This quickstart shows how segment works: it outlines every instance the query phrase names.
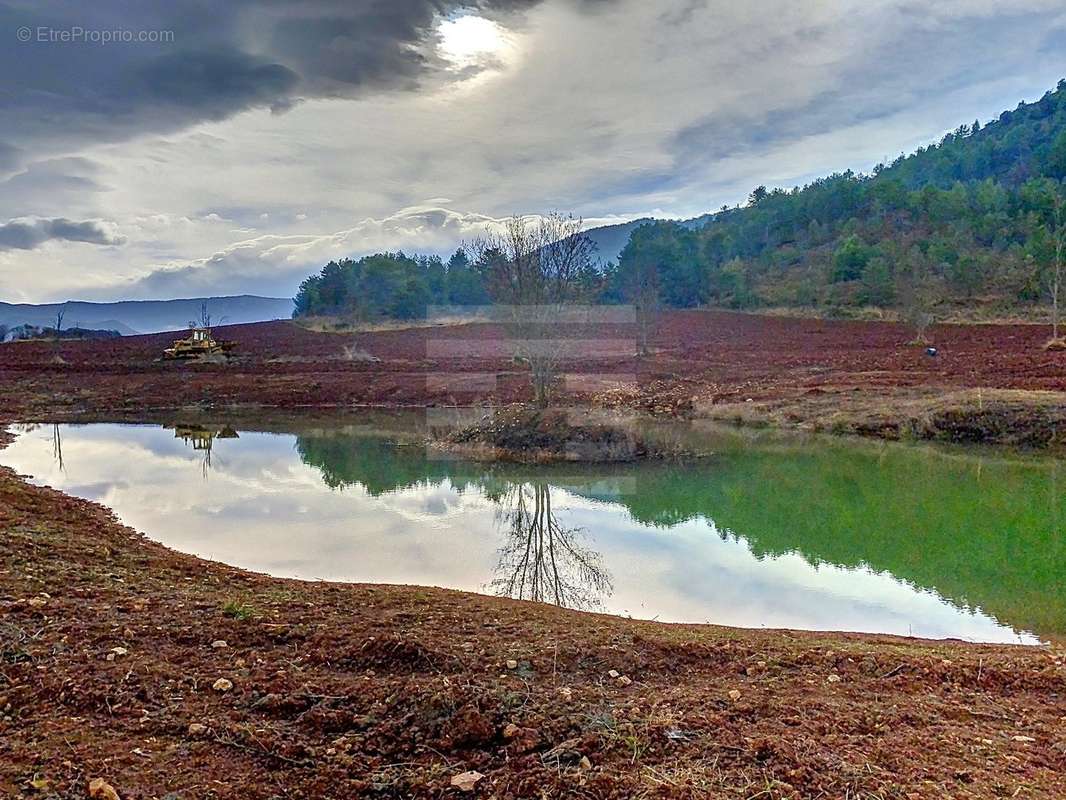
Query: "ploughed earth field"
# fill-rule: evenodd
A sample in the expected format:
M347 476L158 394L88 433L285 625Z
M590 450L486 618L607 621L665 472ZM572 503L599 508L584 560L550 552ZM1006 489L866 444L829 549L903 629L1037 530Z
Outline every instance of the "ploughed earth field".
M509 358L505 332L487 324L358 333L313 333L286 321L218 329L237 345L226 363L167 364L157 359L174 334L78 343L31 342L0 346L0 380L4 388L0 458L0 795L37 797L165 798L817 798L1060 798L1066 781L1066 477L1060 452L1066 356L1042 350L1047 330L1036 326L944 326L932 330L936 355L907 344L910 332L897 325L777 319L704 311L665 314L647 358L633 357L634 331L623 325L576 331L581 344L558 389L570 401L653 412L643 431L687 456L626 464L545 466L457 460L426 444L426 434L452 421L451 407L528 397L527 371ZM713 416L909 438L1015 440L1043 446L1041 451L859 440L719 425ZM915 405L905 426L895 409L960 392L966 397L931 423ZM422 407L408 412L368 410L367 405Z
M635 358L636 326L624 323L560 326L560 336L573 340L559 394L577 400L596 398L665 411L781 401L838 406L859 397L878 397L884 412L898 396L978 388L1055 392L1066 392L1066 354L1043 350L1050 329L1037 325L941 325L929 330L936 357L909 343L914 333L900 324L791 319L702 310L664 313L652 338L650 357ZM512 362L507 330L485 323L352 333L317 333L286 321L216 328L216 334L237 344L227 364L176 364L158 361L177 333L88 342L26 342L0 347L0 370L9 416L19 411L73 413L242 404L282 407L373 405L459 406L528 397L528 371Z

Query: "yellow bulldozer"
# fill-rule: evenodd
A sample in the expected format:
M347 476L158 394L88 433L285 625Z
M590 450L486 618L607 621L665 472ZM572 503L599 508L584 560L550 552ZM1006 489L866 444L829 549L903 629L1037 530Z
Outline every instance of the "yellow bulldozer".
M225 356L234 347L235 343L215 339L208 328L192 328L188 337L175 341L171 347L164 350L163 356L164 360L188 360L213 356Z

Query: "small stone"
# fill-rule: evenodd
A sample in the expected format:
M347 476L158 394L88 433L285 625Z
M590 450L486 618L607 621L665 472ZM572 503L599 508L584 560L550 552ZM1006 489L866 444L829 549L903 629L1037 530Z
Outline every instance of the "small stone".
M200 723L191 723L188 727L188 735L193 736L201 736L207 732L207 726Z
M37 608L42 607L47 604L47 598L39 597L33 597L28 602L28 606L32 608Z
M728 695L733 702L739 701L742 695L740 691L736 689L728 691Z
M518 660L510 659L505 662L505 667L509 670L513 670L517 669L518 665Z
M121 657L127 655L129 651L124 647L119 646L111 649L105 657L107 661L115 661L117 657Z
M608 675L611 679L616 679L620 677L620 673L616 670L612 669L613 670L609 670Z
M229 680L225 678L218 678L211 687L216 691L221 692L229 692L233 687L233 683Z
M842 680L839 675L834 673L834 674L829 675L827 679L829 683L838 683Z
M1036 741L1036 739L1032 737L1023 735L1016 735L1012 737L1013 741L1021 743L1031 743Z
M102 778L93 778L89 784L89 797L98 800L121 800L116 790Z
M583 755L579 761L579 765L580 769L585 770L591 770L593 766L591 761L588 757Z
M511 739L515 737L520 733L521 729L519 726L513 723L508 723L503 730L503 736L507 739Z
M228 647L227 641L221 640L216 640L211 643L211 647L214 649L223 649Z
M616 683L620 686L624 687L628 686L632 684L632 680L628 676L622 675L616 679Z
M475 771L468 771L463 773L453 776L450 781L451 786L458 789L463 792L469 792L473 791L477 783L482 780L485 776L479 772Z

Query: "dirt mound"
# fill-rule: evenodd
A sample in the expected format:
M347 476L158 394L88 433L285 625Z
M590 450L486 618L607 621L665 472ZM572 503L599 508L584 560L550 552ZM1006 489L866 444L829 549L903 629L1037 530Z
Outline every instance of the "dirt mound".
M1040 448L1062 446L1066 441L1066 400L1060 395L1045 393L1007 392L969 392L946 397L906 422L902 432L911 438L972 443L991 443Z
M625 416L582 409L544 409L523 406L495 410L473 425L450 434L437 445L457 455L475 458L543 463L557 461L600 463L632 461L654 455L635 426Z

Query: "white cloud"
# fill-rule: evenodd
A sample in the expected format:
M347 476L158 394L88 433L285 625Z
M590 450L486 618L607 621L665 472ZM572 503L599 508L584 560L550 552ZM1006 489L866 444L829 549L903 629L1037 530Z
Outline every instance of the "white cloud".
M84 287L82 297L106 299L116 295L133 298L154 298L183 293L187 295L250 292L267 295L289 296L302 278L318 270L327 261L347 257L355 257L390 250L447 255L463 242L500 229L503 220L485 215L459 212L430 203L406 208L384 218L365 218L351 227L329 234L262 234L229 245L206 257L188 262L174 261L154 266L144 273L132 276L122 286ZM598 218L584 221L587 227L623 222L625 218Z
M126 243L119 251L54 241L36 251L0 252L0 293L30 300L154 291L190 294L217 277L217 291L291 291L295 278L332 258L384 249L443 250L500 216L557 209L617 221L653 213L689 217L743 199L754 184L786 185L840 168L865 169L976 117L986 119L1055 85L1062 67L1054 49L1064 44L1060 3L1035 0L1002 7L984 0L957 0L932 6L912 0L759 3L620 0L599 3L545 0L522 14L486 13L507 35L508 53L469 80L427 78L418 86L334 99L306 98L281 115L262 107L160 136L144 134L119 144L88 138L60 158L31 160L0 186L0 219L29 216L111 220Z

